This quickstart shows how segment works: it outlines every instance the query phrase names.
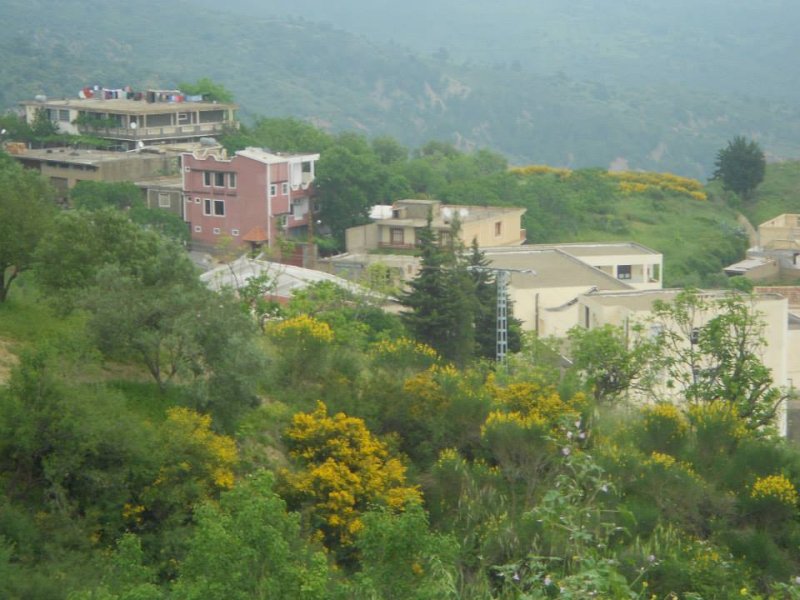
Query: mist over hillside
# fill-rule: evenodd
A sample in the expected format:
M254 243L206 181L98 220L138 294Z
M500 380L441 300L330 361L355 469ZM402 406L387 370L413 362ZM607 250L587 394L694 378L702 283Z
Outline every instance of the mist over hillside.
M593 166L670 171L701 178L709 175L716 151L735 134L756 138L773 160L800 156L800 110L789 100L797 96L799 74L785 65L799 43L788 34L800 9L780 0L749 7L742 2L675 2L665 6L627 2L605 3L602 12L585 0L564 7L550 1L531 4L507 0L492 4L444 0L433 4L348 1L328 5L310 0L232 0L223 6L206 0L155 1L43 0L7 0L0 7L0 20L9 25L0 41L0 105L7 107L38 93L71 97L84 84L166 86L208 76L233 90L245 119L253 115L292 116L309 120L331 131L354 130L369 135L390 134L413 148L432 138L452 142L462 148L489 147L506 154L512 162L578 167Z
M635 0L575 0L568 2L557 0L448 0L395 2L391 0L347 0L331 3L314 0L231 0L225 7L241 14L300 17L310 21L323 22L377 41L392 40L417 52L450 57L453 61L492 65L507 64L544 75L562 73L569 77L614 85L677 84L714 92L736 93L775 99L800 100L800 71L793 66L800 49L800 38L795 34L800 23L800 4L790 0L774 0L756 3L739 0ZM210 0L199 0L211 8L216 4Z

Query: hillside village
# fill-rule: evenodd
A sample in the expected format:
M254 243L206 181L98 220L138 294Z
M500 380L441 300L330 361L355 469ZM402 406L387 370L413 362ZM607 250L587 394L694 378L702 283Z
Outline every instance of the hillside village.
M3 128L2 189L14 189L2 214L3 301L0 305L0 498L0 596L12 598L548 598L798 598L800 437L796 382L800 382L800 204L742 232L730 189L672 175L510 166L489 151L466 153L436 141L412 153L391 139L327 134L291 119L273 121L265 135L236 121L237 104L205 93L87 86L71 99L21 101L19 128L48 134L24 139Z

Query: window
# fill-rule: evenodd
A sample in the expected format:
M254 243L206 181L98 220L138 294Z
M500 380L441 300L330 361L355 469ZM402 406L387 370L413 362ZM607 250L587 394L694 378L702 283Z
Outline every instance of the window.
M232 229L231 231L231 235L235 237L239 236L240 234L240 230L238 229Z
M617 268L617 278L621 280L630 280L632 276L632 269L631 265L619 265Z
M232 189L236 188L237 186L237 173L233 172L229 172L231 173L228 173L228 187Z
M59 109L58 114L58 120L62 122L68 122L69 120L69 110L61 109Z
M289 185L287 182L283 182L285 183L282 183L282 194L284 195L288 195L289 191Z
M203 171L204 179L204 186L209 187L213 186L216 187L225 187L225 172L209 171Z
M445 247L450 245L452 241L452 237L450 231L440 231L439 234L439 242L440 246Z
M390 228L390 236L391 244L396 245L400 245L404 244L404 230L401 228Z
M277 185L275 184L271 184L269 188L269 196L272 197L277 195Z
M194 226L194 230L197 234L198 233L202 232L202 226L198 225Z
M160 208L171 208L171 201L169 193L158 193L158 203Z
M225 216L225 209L224 200L204 199L204 215L209 216Z
M661 272L661 265L657 264L653 264L652 266L651 277L651 281L656 282L660 281L661 275L660 270Z
M501 221L497 221L496 223L495 221L495 236L500 236L502 233L502 223Z
M213 232L215 235L219 235L220 233L220 228L215 228L217 227L213 228Z

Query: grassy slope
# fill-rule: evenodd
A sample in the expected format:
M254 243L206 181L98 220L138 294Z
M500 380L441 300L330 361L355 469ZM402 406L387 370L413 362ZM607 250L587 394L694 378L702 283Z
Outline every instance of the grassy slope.
M800 161L788 161L768 165L765 180L756 191L755 197L752 202L744 203L741 210L756 228L762 223L784 213L800 213Z

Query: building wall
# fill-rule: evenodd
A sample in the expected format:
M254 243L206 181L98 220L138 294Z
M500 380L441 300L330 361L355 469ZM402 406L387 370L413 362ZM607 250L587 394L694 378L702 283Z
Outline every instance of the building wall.
M235 246L244 245L242 238L254 227L262 227L269 235L268 246L286 229L298 228L307 225L309 201L312 191L307 185L305 189L295 173L294 186L290 177L290 165L289 161L273 164L269 164L243 156L237 155L230 159L218 158L212 155L202 159L188 152L184 157L184 174L185 218L190 224L192 239L206 246L215 246L223 235L231 238ZM224 186L216 186L213 174L210 179L212 185L206 185L206 172L224 174ZM213 202L222 200L224 204L224 215L214 215ZM212 214L206 214L206 200L212 201ZM306 210L292 211L293 201ZM231 173L235 178L235 187L230 187Z
M377 223L372 223L365 225L346 229L346 248L351 252L360 252L371 249L377 248L379 231Z
M513 304L513 316L522 321L522 330L527 331L537 331L540 336L562 336L571 328L578 324L577 317L577 309L564 306L588 290L585 285L571 285L560 287L545 287L540 288L523 283L532 276L512 272L508 291L510 300ZM560 311L552 310L561 307Z
M636 289L645 290L654 290L662 288L663 272L663 258L661 254L643 255L632 255L628 254L614 255L610 254L598 256L588 256L582 255L577 258L585 263L595 267L612 276L622 280ZM620 276L620 268L623 264L631 267L631 275L630 280Z
M524 233L521 227L521 216L524 210L516 212L505 212L488 218L472 221L465 221L461 223L462 239L465 245L470 246L473 239L477 238L480 248L521 244L524 240Z
M144 197L147 208L156 209L166 210L175 214L180 217L184 217L183 211L184 205L183 198L183 194L180 190L170 189L161 189L155 187L144 190Z
M765 296L754 299L752 308L760 317L764 325L763 334L766 344L761 350L760 357L764 365L771 371L774 384L779 387L785 387L788 383L788 362L790 343L788 332L788 303L786 299L775 296ZM586 327L587 319L589 328L610 324L632 332L633 325L642 324L647 332L652 325L652 303L646 308L640 307L638 301L633 309L627 305L626 294L620 294L618 304L609 304L607 299L611 296L596 295L583 295L578 300L578 322ZM701 327L718 314L715 310L696 315L696 326ZM665 397L680 398L680 389L669 390L664 387L657 391ZM780 430L786 434L786 407L782 407L778 416ZM653 294L653 299L659 297ZM795 343L794 337L790 342Z
M761 224L758 229L760 245L767 249L796 249L800 248L800 215L794 214L785 214Z

